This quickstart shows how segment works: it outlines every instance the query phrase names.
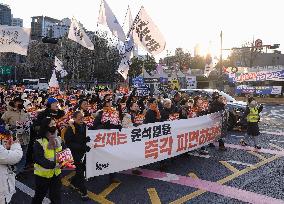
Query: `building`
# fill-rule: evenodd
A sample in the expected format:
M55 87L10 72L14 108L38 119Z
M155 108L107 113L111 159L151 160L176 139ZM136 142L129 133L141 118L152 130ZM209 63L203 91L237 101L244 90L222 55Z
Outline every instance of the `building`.
M64 36L69 32L69 28L71 24L71 19L67 18L60 20L45 16L34 16L36 17L32 17L31 28L31 37L33 40L37 40L43 38L41 37L59 38ZM83 28L84 28L82 24L79 21L79 25Z
M13 18L13 15L12 18L11 26L16 26L23 27L23 19L19 18Z
M12 19L11 10L9 6L4 4L0 4L0 25L6 25L11 26Z

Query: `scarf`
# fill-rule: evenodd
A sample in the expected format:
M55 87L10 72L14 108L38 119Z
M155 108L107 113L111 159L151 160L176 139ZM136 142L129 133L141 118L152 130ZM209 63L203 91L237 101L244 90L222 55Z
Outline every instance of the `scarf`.
M156 119L159 119L157 120L161 119L160 111L159 110L156 104L150 104L149 109L155 112L156 112Z

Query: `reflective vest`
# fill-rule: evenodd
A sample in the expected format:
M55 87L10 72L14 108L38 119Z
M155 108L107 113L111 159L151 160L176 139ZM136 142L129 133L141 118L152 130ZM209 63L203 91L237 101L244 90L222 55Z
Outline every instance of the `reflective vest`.
M57 167L56 167L53 169L46 169L41 166L40 165L35 163L34 166L34 174L41 177L48 178L52 178L54 175L57 176L61 173L61 169ZM49 160L51 161L55 161L56 159L56 153L62 151L62 146L59 147L54 150L55 149L48 149L48 140L45 138L41 139L36 140L40 143L43 148L44 152L44 157Z
M247 122L254 123L259 122L260 117L259 114L258 109L256 108L249 108L249 114L247 116Z

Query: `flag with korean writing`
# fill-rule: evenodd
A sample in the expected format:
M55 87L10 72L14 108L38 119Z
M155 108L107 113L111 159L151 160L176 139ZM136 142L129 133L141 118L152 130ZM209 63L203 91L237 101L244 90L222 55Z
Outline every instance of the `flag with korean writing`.
M30 35L31 29L27 28L17 27L12 26L0 25L0 52L11 52L16 53L22 55L27 55L27 52L30 39Z
M134 21L134 22L129 32L130 35L132 32L133 38L135 43L139 44L144 47L147 51L153 55L156 55L160 53L165 49L166 43L166 42L162 34L158 28L154 23L150 17L145 10L143 6L142 6Z
M81 28L81 27L75 18L72 18L72 20L69 31L68 38L74 41L87 48L91 50L94 50L94 46L93 44L85 32L83 28Z
M102 129L98 130L89 130L86 134L92 139L87 145L92 149L87 153L86 170L86 178L127 170L173 157L199 148L215 141L221 136L222 128L222 112L218 112L211 114L199 117L187 119L145 124L129 128L122 128L120 131L115 129L111 130Z

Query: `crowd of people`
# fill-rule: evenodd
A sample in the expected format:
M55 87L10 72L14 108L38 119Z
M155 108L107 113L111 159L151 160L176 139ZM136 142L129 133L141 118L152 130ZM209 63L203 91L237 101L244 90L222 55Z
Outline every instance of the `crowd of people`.
M41 203L48 192L52 203L61 203L61 196L60 192L61 184L60 176L62 169L56 158L56 154L66 148L70 149L74 158L75 174L71 179L70 186L79 191L83 200L88 200L85 178L86 162L85 155L91 148L86 144L91 140L86 134L87 129L95 130L100 129L118 129L134 127L144 124L197 117L220 111L226 111L226 99L217 92L213 92L212 101L197 95L193 98L176 91L172 96L165 95L153 96L139 96L135 88L131 93L121 93L117 90L113 91L106 89L99 92L86 92L79 90L75 90L58 93L50 93L43 91L36 91L28 93L19 93L13 90L2 91L0 95L1 105L1 113L0 131L2 135L11 134L14 140L4 143L1 139L0 152L0 181L7 177L9 182L13 183L13 171L18 179L24 178L29 170L33 169L35 180L35 194L32 203L37 204ZM248 117L250 135L255 136L259 134L258 125L260 108L256 109L255 100L250 99L247 113ZM5 179L5 185L0 187L0 203L9 203L15 190L8 185ZM218 141L220 150L225 151L224 139L227 131L226 117L223 117L222 135ZM199 154L208 154L205 146L199 150ZM118 182L114 173L110 175L111 182ZM246 141L241 141L242 145L247 145ZM163 169L165 163L161 162ZM254 144L258 148L256 140ZM139 174L139 171L132 171Z

